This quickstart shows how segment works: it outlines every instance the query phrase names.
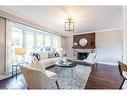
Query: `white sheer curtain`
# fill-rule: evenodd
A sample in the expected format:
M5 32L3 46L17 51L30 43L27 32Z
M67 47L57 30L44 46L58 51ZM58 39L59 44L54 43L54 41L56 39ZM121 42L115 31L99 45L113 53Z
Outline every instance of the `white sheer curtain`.
M124 26L123 29L124 29L123 32L123 60L122 61L127 64L127 6L124 6L123 9L123 22L124 20L123 25Z
M5 25L6 21L5 23L5 18L0 17L0 79L3 77L6 71L4 70L6 70L5 65L6 60L5 55L5 45L6 47L5 36L6 34L5 33L6 29L5 28L6 26Z
M12 69L12 67L11 61L12 63L11 59L11 54L12 56L11 52L12 54L11 45L11 25L12 27L11 21L7 20L6 21L6 74L10 73L12 71L11 67Z

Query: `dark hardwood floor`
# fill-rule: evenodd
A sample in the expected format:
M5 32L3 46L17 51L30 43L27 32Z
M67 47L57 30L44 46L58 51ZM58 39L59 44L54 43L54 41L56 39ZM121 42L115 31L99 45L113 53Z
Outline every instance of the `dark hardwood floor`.
M85 89L119 89L123 79L121 77L119 73L119 71L118 66L114 66L108 65L98 64L97 67L97 69L93 71L91 71L91 72L88 79Z
M112 66L108 65L98 64L97 67L97 71L91 71L90 75L87 82L85 89L119 89L120 86L122 82L122 78L121 78L119 73L118 68L117 66ZM0 80L0 89L27 89L27 88L19 79L18 77L16 81L16 77L12 77L4 80ZM19 77L22 75L20 74L17 76Z
M12 77L11 77L7 79L1 80L0 81L0 89L27 89L27 88L19 79L18 77L16 80L16 76ZM20 74L17 76L20 77L22 75Z

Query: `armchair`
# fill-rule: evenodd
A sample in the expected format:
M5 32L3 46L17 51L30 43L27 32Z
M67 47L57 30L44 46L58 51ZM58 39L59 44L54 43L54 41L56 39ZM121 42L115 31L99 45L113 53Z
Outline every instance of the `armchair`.
M54 83L52 82L56 82L57 87L59 90L59 86L57 81L58 79L58 78L56 74L56 73L51 72L49 71L43 72L36 68L35 68L28 66L23 65L19 65L22 73L24 75L27 85L29 89L45 89L49 87Z
M96 53L94 52L90 52L87 58L83 60L84 63L93 67L91 68L93 69L97 68L96 57Z

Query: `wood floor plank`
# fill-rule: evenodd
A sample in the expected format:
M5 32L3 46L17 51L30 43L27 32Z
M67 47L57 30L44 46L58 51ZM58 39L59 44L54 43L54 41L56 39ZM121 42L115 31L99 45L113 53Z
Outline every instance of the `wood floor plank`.
M119 71L118 66L106 65L102 64L98 64L97 69L96 67L96 71L91 71L91 72L88 79L85 89L119 89L119 88L121 84L123 79L121 77L119 73Z

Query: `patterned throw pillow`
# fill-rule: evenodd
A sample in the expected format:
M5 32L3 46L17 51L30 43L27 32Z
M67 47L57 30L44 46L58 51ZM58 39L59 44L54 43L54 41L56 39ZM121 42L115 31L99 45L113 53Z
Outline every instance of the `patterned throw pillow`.
M55 55L55 57L59 57L60 56L58 52L56 52Z
M33 53L33 55L32 56L38 60L39 62L40 60L40 55L37 53Z

